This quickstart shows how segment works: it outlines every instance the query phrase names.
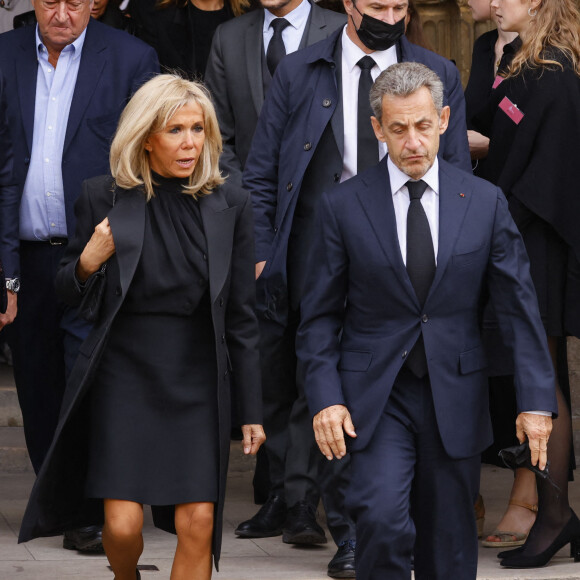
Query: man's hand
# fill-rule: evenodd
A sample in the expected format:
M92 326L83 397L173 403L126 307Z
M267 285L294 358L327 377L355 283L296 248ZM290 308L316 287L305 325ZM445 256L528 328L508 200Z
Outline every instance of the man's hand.
M542 471L545 467L547 462L547 444L552 428L552 418L548 416L526 413L520 413L517 418L516 423L516 435L521 444L524 442L527 436L531 453L531 462L534 467L537 463Z
M115 253L115 245L107 216L104 220L95 227L94 232L80 255L76 270L76 274L79 281L84 282L94 273Z
M0 329L7 325L11 324L14 320L17 314L17 294L11 291L7 291L7 308L6 312L0 315Z
M260 447L265 442L266 438L262 425L258 424L248 424L241 426L243 437L242 445L244 454L248 454L255 455Z
M255 264L255 276L256 280L259 278L262 273L266 263L266 261L262 261Z
M321 452L328 460L332 460L334 455L338 460L346 455L346 448L343 430L351 437L355 438L357 435L348 410L344 405L334 405L324 409L315 415L313 419L313 426L315 434L315 438Z

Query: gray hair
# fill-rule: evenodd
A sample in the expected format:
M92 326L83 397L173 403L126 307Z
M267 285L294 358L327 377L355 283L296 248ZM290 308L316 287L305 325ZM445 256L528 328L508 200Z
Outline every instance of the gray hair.
M425 65L415 62L404 62L391 65L379 75L370 91L370 103L375 116L380 123L382 122L382 102L384 96L395 96L406 97L425 87L430 91L432 99L439 116L443 107L443 85L438 75Z

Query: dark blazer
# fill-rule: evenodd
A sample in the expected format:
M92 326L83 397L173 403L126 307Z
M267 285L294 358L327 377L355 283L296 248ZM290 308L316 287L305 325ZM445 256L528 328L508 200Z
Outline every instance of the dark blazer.
M127 34L91 19L88 25L74 94L68 119L62 163L62 171L68 232L71 236L75 232L74 204L80 193L82 181L92 176L109 173L108 159L110 143L122 110L134 92L159 70L155 52L143 43ZM8 276L19 274L18 245L18 231L20 199L28 171L31 154L38 64L35 43L35 27L25 27L0 35L0 68L13 89L7 95L7 113L14 144L14 174L18 188L13 197L0 197L0 243L4 249L2 257Z
M141 189L117 190L116 202L113 207L112 178L103 176L88 180L76 205L77 229L74 239L68 246L57 277L57 291L64 302L73 307L78 306L83 291L76 282L74 272L78 258L98 223L108 216L117 252L109 260L106 275L106 288L99 318L89 335L80 348L79 356L68 383L61 410L61 416L54 440L34 486L22 524L19 541L27 541L36 537L57 534L63 530L99 522L102 518L102 503L84 498L84 479L86 475L86 445L87 437L84 405L111 326L122 304L132 280L141 254L144 233L146 198ZM252 209L249 195L237 187L225 184L199 202L208 247L209 287L217 357L220 457L219 500L216 509L216 521L214 533L214 557L218 562L221 544L221 527L229 451L230 429L230 372L234 372L239 417L242 424L262 424L257 322L254 310L255 298ZM155 525L173 532L173 509L154 508Z
M241 184L242 175L258 119L264 100L264 83L262 63L264 53L263 42L264 9L258 9L224 24L216 29L206 71L205 80L212 93L224 144L224 151L220 160L220 168L237 183ZM346 23L346 17L342 14L323 9L312 2L311 13L299 48L303 48L324 39Z
M453 458L467 458L478 454L492 442L485 357L481 342L478 309L483 287L487 285L502 327L507 329L514 354L518 411L544 410L557 414L553 371L523 241L509 213L504 193L498 188L440 160L439 237L436 274L424 306L420 306L400 253L386 157L380 164L336 187L322 198L315 241L307 275L307 290L301 304L302 317L297 340L297 351L305 373L305 388L312 414L337 403L349 407L358 436L350 441L351 450L361 450L369 443L398 374L419 335L423 336L438 427L446 453Z
M288 295L286 265L288 246L297 200L302 191L303 180L308 169L321 174L329 171L329 165L320 164L313 168L311 162L326 131L330 126L340 160L344 150L343 109L338 75L341 70L341 30L337 30L333 35L313 46L289 55L280 63L260 116L244 172L243 187L252 193L256 231L256 261L267 261L261 278L265 293L264 303L259 305L266 316L284 325L287 315ZM397 45L399 62L414 61L423 63L438 74L444 85L444 104L451 107L450 126L441 139L439 157L469 171L471 166L467 140L464 98L458 70L451 62L425 49L409 43L404 36ZM341 173L337 173L333 180L338 181Z

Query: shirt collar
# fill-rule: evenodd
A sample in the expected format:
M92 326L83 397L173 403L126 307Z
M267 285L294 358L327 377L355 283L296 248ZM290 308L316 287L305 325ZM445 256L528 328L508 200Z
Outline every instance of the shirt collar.
M77 59L80 58L86 35L86 27L78 38L70 44L65 47L62 51L73 51L73 59ZM47 54L47 50L43 42L40 37L38 25L36 25L36 37L37 57L40 57L41 53Z
M411 178L397 167L392 161L390 157L388 157L387 161L391 190L393 196L400 191L403 186L405 186L407 181ZM436 156L433 164L421 179L427 183L428 187L432 189L438 196L439 192L438 158Z
M348 37L346 25L342 35L342 48L343 60L347 66L349 72L352 72L359 61L365 56L371 56L381 71L385 69L394 62L397 62L396 49L395 45L384 51L374 51L368 55Z
M302 2L293 10L284 16L291 26L297 30L300 30L305 24L309 16L311 7L309 0L302 0ZM278 18L267 9L264 9L264 20L263 33L267 32L270 27L272 20Z

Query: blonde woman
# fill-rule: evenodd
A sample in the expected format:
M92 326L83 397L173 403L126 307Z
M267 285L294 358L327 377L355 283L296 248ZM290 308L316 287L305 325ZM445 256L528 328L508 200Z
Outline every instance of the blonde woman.
M578 306L580 291L580 203L576 162L580 157L580 13L576 0L491 0L498 26L502 31L518 33L521 45L510 62L502 63L489 103L474 119L476 126L491 139L483 176L501 187L508 199L511 213L523 237L530 260L531 272L554 365L566 355L565 335L580 336L580 310ZM558 412L548 446L551 480L537 478L538 514L524 545L514 551L501 553L502 565L513 568L544 566L560 548L570 542L575 560L580 560L580 522L568 504L568 473L572 437L569 407L561 388L557 386Z
M167 70L176 70L192 79L201 79L204 75L214 33L217 27L224 22L244 13L250 7L250 0L131 0L129 12L136 25L136 35L157 50L161 66Z
M170 580L208 580L211 576L212 552L216 565L220 554L222 516L229 448L230 376L234 372L245 453L256 453L265 438L261 424L261 398L257 347L258 331L254 310L255 291L251 202L244 190L225 184L217 169L221 140L214 109L203 87L172 75L160 75L143 85L124 110L110 151L111 175L87 180L76 206L77 231L66 252L57 279L58 292L66 303L85 307L87 292L97 301L96 285L104 280L93 331L81 347L79 359L70 379L57 434L33 491L21 530L21 541L104 519L103 544L116 580L134 580L142 548L143 504L152 505L155 525L177 533L177 546Z

